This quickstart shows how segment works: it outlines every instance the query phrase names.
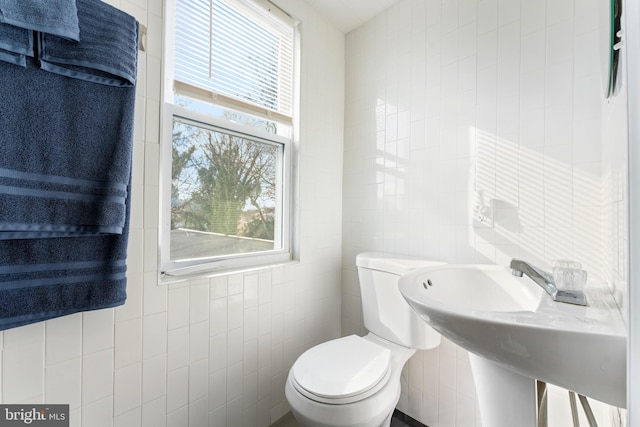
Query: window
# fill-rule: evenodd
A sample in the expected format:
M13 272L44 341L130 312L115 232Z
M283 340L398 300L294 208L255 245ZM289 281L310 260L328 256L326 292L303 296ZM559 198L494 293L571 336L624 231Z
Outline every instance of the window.
M179 275L203 270L226 269L266 264L291 259L291 180L294 113L295 25L291 18L269 2L262 0L173 0L168 3L167 15L173 18L167 29L167 46L165 72L160 229L161 272L168 275Z

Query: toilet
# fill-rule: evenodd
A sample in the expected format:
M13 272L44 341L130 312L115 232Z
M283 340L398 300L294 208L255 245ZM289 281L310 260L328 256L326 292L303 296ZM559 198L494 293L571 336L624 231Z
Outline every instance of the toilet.
M440 335L432 329L413 312L400 293L398 286L399 277L417 268L440 265L444 263L393 254L368 252L357 255L356 262L361 293L364 324L369 333L363 337L352 335L322 343L304 352L291 367L285 387L285 393L293 414L302 427L388 427L400 396L400 376L404 365L417 349L431 349L440 345Z

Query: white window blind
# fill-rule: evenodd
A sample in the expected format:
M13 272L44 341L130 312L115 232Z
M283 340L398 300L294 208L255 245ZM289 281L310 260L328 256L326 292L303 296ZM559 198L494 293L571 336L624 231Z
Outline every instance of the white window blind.
M294 28L291 22L283 21L274 7L268 3L239 0L178 0L176 6L175 71L175 90L195 98L213 100L217 103L229 105L233 108L252 111L261 116L268 116L280 121L290 122L293 108L293 56Z

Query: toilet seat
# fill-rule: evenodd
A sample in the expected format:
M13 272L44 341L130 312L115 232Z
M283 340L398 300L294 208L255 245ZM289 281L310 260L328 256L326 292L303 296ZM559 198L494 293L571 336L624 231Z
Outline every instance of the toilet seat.
M324 403L337 404L346 404L362 400L376 393L386 384L390 375L391 353L389 349L355 335L345 337L326 342L311 348L301 355L292 367L292 384L298 392L312 400Z

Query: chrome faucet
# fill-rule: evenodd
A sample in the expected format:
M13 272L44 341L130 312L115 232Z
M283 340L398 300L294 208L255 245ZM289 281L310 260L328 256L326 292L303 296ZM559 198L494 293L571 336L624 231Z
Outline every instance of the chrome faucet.
M510 266L513 276L521 277L525 274L541 287L552 297L554 301L586 306L587 302L586 295L581 291L575 291L561 290L557 289L553 276L550 274L524 261L516 259L512 259Z

